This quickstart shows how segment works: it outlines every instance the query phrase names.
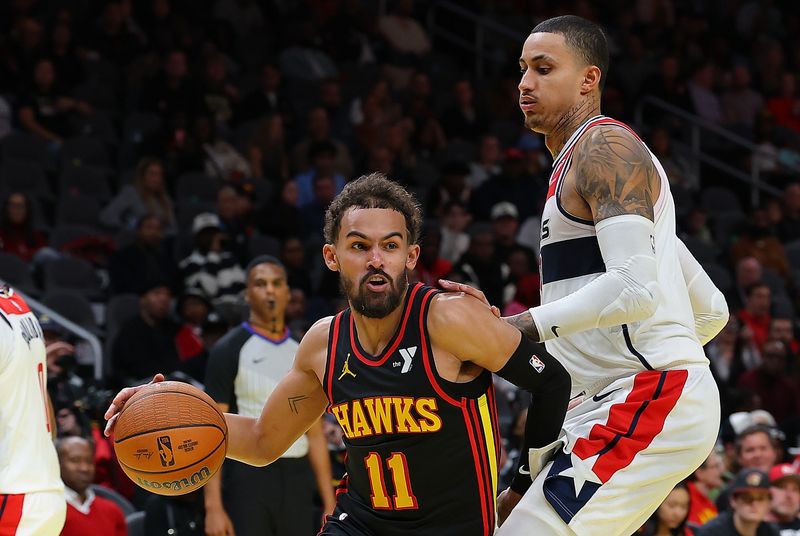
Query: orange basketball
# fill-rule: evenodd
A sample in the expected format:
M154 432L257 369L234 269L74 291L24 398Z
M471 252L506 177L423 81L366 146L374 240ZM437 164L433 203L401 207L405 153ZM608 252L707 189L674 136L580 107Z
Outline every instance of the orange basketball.
M146 386L127 401L115 424L114 435L114 448L122 469L137 485L151 492L162 495L179 495L188 493L200 488L217 472L224 460L227 448L227 426L223 415L209 396L197 388L183 382L166 381Z

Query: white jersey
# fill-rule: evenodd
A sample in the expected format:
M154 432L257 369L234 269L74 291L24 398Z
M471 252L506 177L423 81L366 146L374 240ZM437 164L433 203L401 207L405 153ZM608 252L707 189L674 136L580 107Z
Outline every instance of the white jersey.
M50 413L45 402L47 390L47 374L43 335L37 319L23 299L11 289L0 287L0 494L18 494L48 491L63 491L58 459L52 439Z
M593 329L545 341L547 350L559 359L572 376L573 395L591 390L618 377L652 369L662 370L688 363L708 363L695 332L693 312L677 254L675 207L665 172L657 158L650 152L652 160L661 180L660 195L654 207L656 260L661 299L655 313L645 320L613 327ZM578 290L606 271L592 221L580 219L570 214L561 206L560 199L562 183L572 164L572 153L579 139L590 129L599 125L616 125L635 133L625 124L603 116L596 116L586 121L571 136L554 162L542 218L540 264L542 287L541 304L553 302Z

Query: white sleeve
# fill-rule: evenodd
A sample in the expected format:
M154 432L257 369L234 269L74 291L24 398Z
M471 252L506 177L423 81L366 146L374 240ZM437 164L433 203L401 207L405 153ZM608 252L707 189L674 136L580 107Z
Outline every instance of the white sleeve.
M14 331L9 322L2 311L0 311L0 373L4 370L8 364L10 359L10 349L14 347L13 343Z
M694 318L696 335L703 346L714 338L724 327L728 321L729 313L726 301L723 294L714 284L707 274L682 241L677 240L677 249L679 261L691 302Z
M655 254L653 221L639 215L625 214L600 221L595 227L598 243L607 271L575 292L555 301L529 309L542 341L590 329L609 327L642 320L651 316L655 311L660 300Z

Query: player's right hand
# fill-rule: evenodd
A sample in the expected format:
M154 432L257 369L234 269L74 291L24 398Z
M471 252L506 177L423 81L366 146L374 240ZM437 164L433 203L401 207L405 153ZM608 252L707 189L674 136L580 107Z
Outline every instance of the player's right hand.
M123 408L128 399L145 386L144 384L139 386L129 387L123 389L115 396L106 412L105 411L104 417L107 421L104 433L106 437L110 436L117 418L120 412ZM164 381L164 375L159 373L155 375L151 381L147 385Z
M218 508L207 508L205 518L205 531L207 536L235 536L235 535L232 523L224 508L220 507Z
M508 488L499 494L497 498L497 519L498 527L502 525L508 517L515 506L518 504L522 497L521 495L510 488Z

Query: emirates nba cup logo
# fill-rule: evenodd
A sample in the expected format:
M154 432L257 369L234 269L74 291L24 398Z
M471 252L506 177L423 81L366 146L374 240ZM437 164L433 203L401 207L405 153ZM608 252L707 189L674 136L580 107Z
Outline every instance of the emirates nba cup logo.
M159 453L160 461L163 467L174 466L175 462L173 450L171 444L170 436L160 436L157 440L157 444Z

